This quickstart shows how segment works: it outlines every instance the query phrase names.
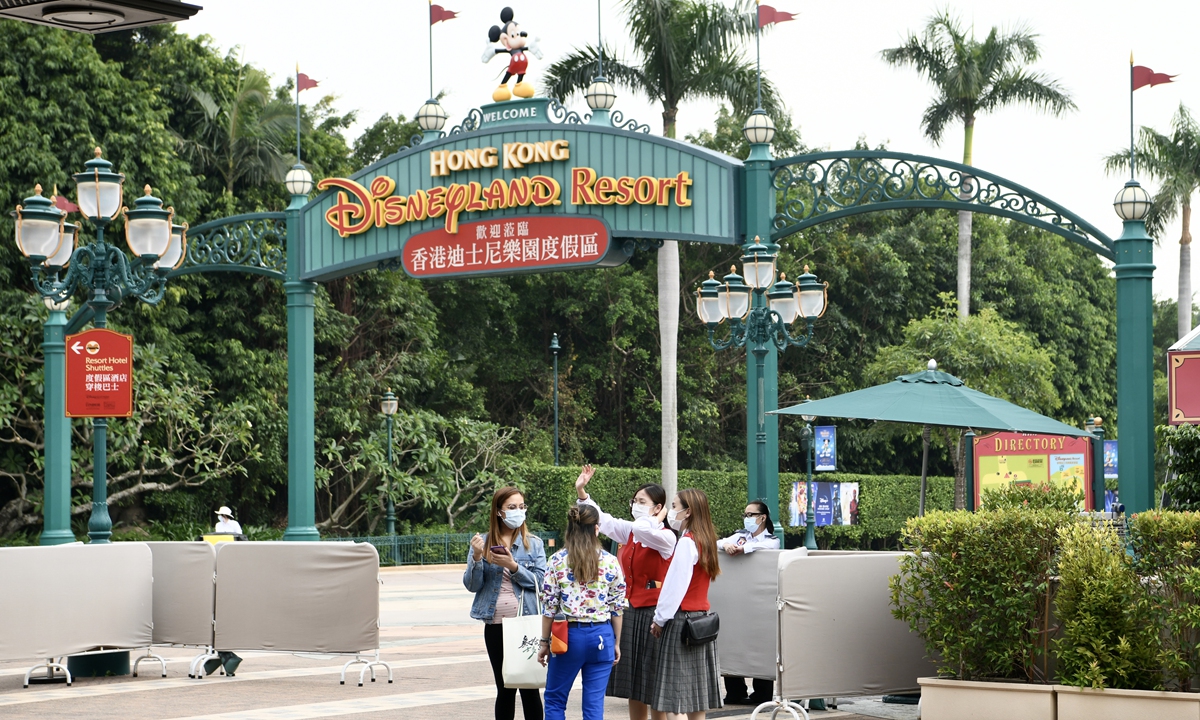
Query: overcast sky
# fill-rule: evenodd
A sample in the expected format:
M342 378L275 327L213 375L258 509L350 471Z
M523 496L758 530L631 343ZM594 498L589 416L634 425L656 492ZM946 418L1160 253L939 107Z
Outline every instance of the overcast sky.
M1062 80L1080 109L1065 118L1052 118L1019 106L977 120L973 164L1047 195L1115 237L1121 229L1110 203L1126 178L1104 174L1102 157L1129 144L1129 54L1156 71L1179 75L1175 83L1137 90L1135 123L1164 130L1181 101L1200 110L1200 54L1195 50L1200 4L1192 0L1010 0L1004 3L955 0L951 8L983 38L991 27L1028 23L1039 34L1043 57L1034 67ZM890 149L962 160L962 127L950 130L939 148L923 137L918 123L933 91L912 69L891 69L879 59L879 50L900 44L908 31L920 29L941 3L908 0L837 2L773 0L777 9L798 13L795 21L776 26L763 40L763 69L778 86L806 145L834 150L850 148L861 135L873 146L884 141ZM354 136L385 113L412 115L429 95L427 1L423 0L189 0L205 6L193 19L177 25L184 33L209 35L220 49L240 48L248 62L264 69L281 83L299 61L302 71L321 82L318 90L305 92L301 101L314 102L320 93L336 95L339 110L359 112ZM521 26L539 39L546 59L530 59L529 79L537 84L547 63L597 37L596 3L592 0L439 0L459 17L434 26L434 90L448 92L443 102L455 124L467 110L488 102L503 61L479 62L488 27L499 22L499 8L510 3ZM1174 298L1177 286L1179 222L1167 229L1156 255L1155 295ZM629 59L620 0L601 0L605 42ZM679 115L680 137L712 125L717 104L697 100L682 105ZM661 132L661 109L620 89L616 108Z

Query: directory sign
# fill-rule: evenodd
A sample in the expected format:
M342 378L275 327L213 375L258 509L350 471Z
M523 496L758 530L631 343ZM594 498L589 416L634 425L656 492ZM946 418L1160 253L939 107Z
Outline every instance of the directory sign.
M974 437L976 507L979 507L983 491L1012 484L1038 486L1047 485L1066 486L1074 489L1085 497L1085 508L1093 508L1092 485L1092 441L1087 438L1051 435L1003 432L997 432Z

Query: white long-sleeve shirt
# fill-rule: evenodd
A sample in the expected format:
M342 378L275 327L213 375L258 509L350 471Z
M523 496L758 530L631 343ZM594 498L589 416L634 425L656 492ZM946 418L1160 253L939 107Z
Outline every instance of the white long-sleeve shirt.
M676 548L676 535L662 523L651 517L644 517L634 521L616 518L602 510L590 496L583 500L578 500L577 503L590 505L597 509L600 516L599 531L623 545L631 541L657 551L664 560L670 559Z
M662 627L675 616L689 588L695 566L699 559L698 548L692 538L684 536L679 538L661 589L654 616L654 623Z
M243 534L243 532L239 522L232 519L220 519L215 526L215 532L218 533L239 534Z
M756 536L752 532L742 529L730 536L717 541L717 548L723 551L729 546L741 547L744 554L749 554L758 549L781 549L779 538L770 533L765 531Z

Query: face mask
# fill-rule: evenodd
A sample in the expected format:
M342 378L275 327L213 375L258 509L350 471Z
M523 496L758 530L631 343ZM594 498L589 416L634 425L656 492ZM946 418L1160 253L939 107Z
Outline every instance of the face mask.
M520 527L524 524L526 517L526 510L508 510L504 513L503 521L506 526L511 529L516 529Z
M636 520L649 516L651 508L648 506L641 504L632 504L631 509L632 517Z
M744 518L744 527L747 531L751 532L755 532L759 527L759 523L753 518Z
M681 531L683 524L683 520L678 517L679 514L677 510L673 509L668 512L667 520L671 528L677 531Z

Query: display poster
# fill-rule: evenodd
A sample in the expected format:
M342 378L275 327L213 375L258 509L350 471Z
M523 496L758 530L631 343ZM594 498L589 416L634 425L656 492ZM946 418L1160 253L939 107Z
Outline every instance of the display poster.
M813 482L813 488L815 497L814 514L817 527L832 525L856 525L859 521L859 483ZM807 482L794 482L789 505L791 527L802 527L806 524L807 506Z
M815 448L815 472L836 471L836 426L818 426L814 428Z
M1085 508L1093 508L1091 480L1092 474L1092 444L1089 439L1064 436L1001 432L974 437L975 448L976 506L979 507L983 491L1011 484L1028 485L1050 485L1070 487L1083 494Z
M1114 479L1118 478L1118 440L1103 440L1104 456L1104 479Z

